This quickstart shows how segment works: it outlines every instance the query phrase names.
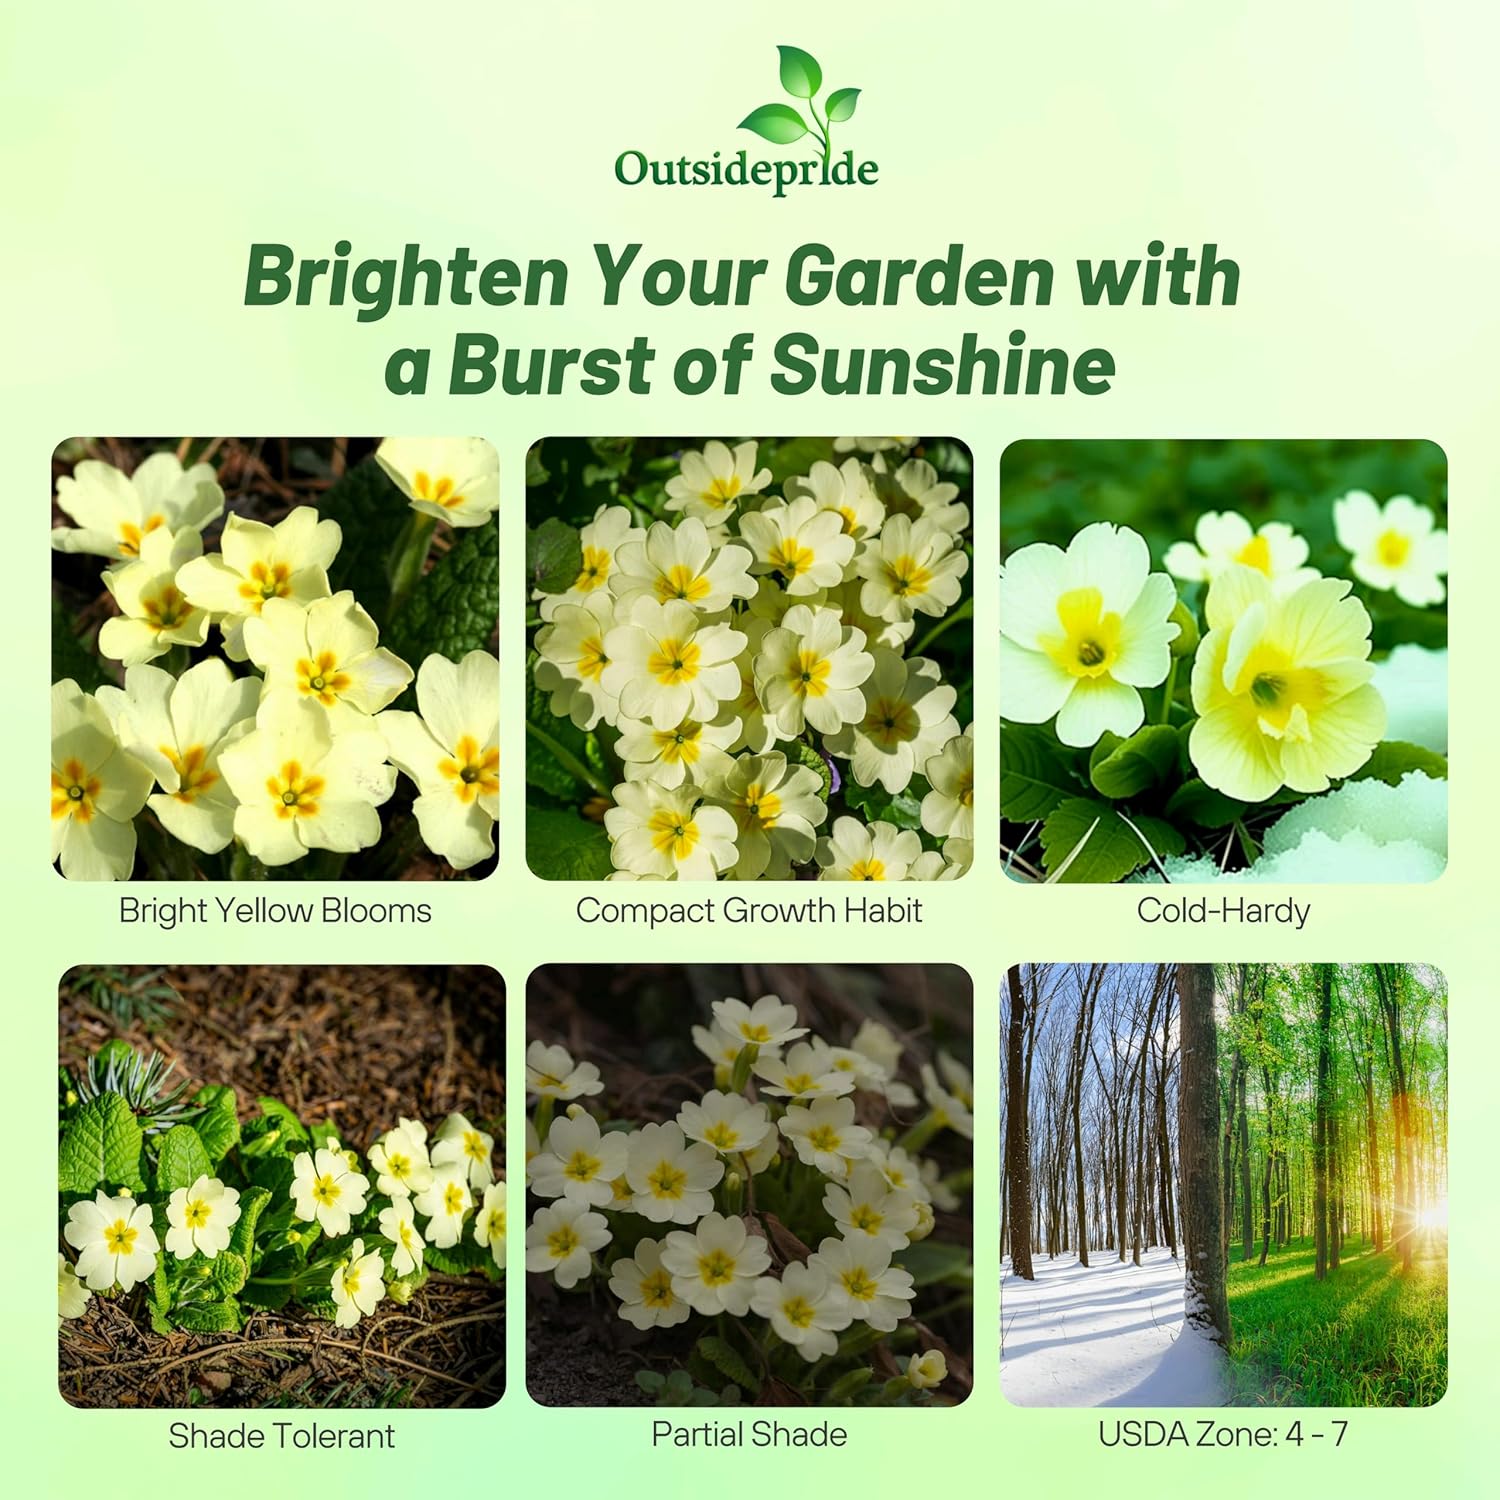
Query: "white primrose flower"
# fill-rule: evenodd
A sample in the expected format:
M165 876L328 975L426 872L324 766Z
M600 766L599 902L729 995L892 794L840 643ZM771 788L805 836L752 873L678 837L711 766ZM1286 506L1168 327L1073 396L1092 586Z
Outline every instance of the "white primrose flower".
M619 1258L612 1266L609 1287L620 1303L619 1316L642 1331L655 1327L671 1327L686 1321L691 1311L689 1304L673 1291L671 1274L661 1263L662 1242L645 1238L637 1243L633 1255Z
M584 594L576 604L558 603L548 622L537 631L534 643L539 655L533 674L538 688L550 694L550 709L554 716L571 720L578 728L591 731L601 720L613 726L619 715L619 694L605 686L604 673L611 661L605 647L606 636L616 627L615 601L605 590Z
M672 790L652 781L624 782L613 789L616 805L605 812L604 823L611 840L611 860L617 870L635 876L671 880L711 880L736 862L735 821L724 808L701 802L701 790L686 785Z
M376 1186L379 1192L393 1199L407 1197L430 1186L432 1177L426 1127L418 1120L398 1116L398 1124L383 1135L370 1149L368 1161L377 1174Z
M1351 554L1351 566L1356 578L1375 590L1392 591L1405 603L1420 608L1442 603L1447 595L1442 576L1448 572L1448 539L1446 530L1435 528L1434 510L1402 494L1381 504L1365 491L1351 491L1333 503L1334 521L1338 543Z
M1167 575L1151 572L1147 545L1136 532L1101 521L1082 529L1065 551L1042 542L1018 549L1002 569L1000 610L1003 717L1017 723L1042 723L1056 716L1057 737L1068 746L1091 747L1108 731L1126 738L1142 726L1145 709L1139 690L1165 681L1171 662L1170 644L1181 630L1170 618L1178 599Z
M891 1188L879 1166L869 1160L856 1163L845 1185L831 1184L824 1191L823 1206L845 1238L854 1239L865 1236L895 1253L910 1243L919 1219L916 1197L908 1191Z
M761 492L772 481L770 468L756 468L757 443L752 440L739 443L732 449L722 441L710 440L702 450L685 450L680 457L680 473L666 482L667 509L716 527L725 526L740 501Z
M457 870L467 869L493 855L499 793L499 663L492 654L476 649L454 664L436 653L425 658L417 675L418 712L386 709L375 721L393 763L416 784L419 793L412 806L425 844Z
M560 607L581 604L587 597L602 593L606 599L613 575L615 553L622 544L644 541L645 530L634 525L634 519L628 507L603 505L596 510L593 520L581 528L579 536L581 552L580 571L568 589L558 594L537 593L540 617L545 621L551 621Z
M379 633L374 621L347 590L304 606L287 599L268 599L259 615L246 620L242 638L250 661L264 672L266 691L286 691L318 704L328 713L335 730L359 727L365 718L388 706L414 677L410 667L396 655L378 645Z
M922 828L934 837L972 840L975 826L973 809L974 771L973 725L949 739L938 753L927 758L920 769L932 788L923 797L920 813Z
M507 1190L505 1181L495 1181L485 1188L483 1198L474 1221L474 1239L479 1246L490 1250L494 1264L503 1271L505 1264L507 1229Z
M912 1275L905 1270L891 1266L891 1251L887 1246L865 1234L852 1239L825 1238L808 1262L809 1266L816 1265L845 1297L852 1319L862 1321L880 1332L893 1332L899 1319L909 1315L915 1291Z
M380 1233L392 1242L391 1271L398 1277L412 1275L421 1270L425 1251L425 1242L415 1223L414 1208L411 1199L401 1195L378 1215Z
M783 1057L771 1056L757 1057L753 1065L754 1074L763 1081L761 1092L771 1096L801 1100L838 1097L853 1092L856 1086L854 1072L836 1067L830 1050L822 1041L814 1039L792 1045Z
M852 1320L847 1297L834 1285L821 1265L793 1263L786 1265L780 1280L765 1276L755 1283L750 1310L769 1321L778 1337L811 1363L834 1354L838 1346L837 1332L849 1326Z
M526 1091L530 1094L566 1102L580 1097L598 1095L604 1087L597 1065L587 1061L576 1063L564 1047L535 1040L528 1045L526 1057Z
M238 1191L214 1177L199 1175L189 1188L178 1188L171 1193L166 1209L169 1226L165 1241L167 1252L180 1259L186 1259L199 1252L211 1260L229 1245L233 1227L241 1216Z
M173 533L160 528L142 539L139 556L104 572L103 581L121 614L104 621L97 636L99 653L128 666L151 661L178 646L200 646L207 638L209 614L188 602L178 582L179 567L202 554L202 539L194 529Z
M897 1108L913 1108L918 1101L915 1092L897 1077L904 1046L883 1023L866 1019L851 1041L847 1054L855 1060L853 1065L858 1087L883 1094L891 1105Z
M801 1161L830 1176L843 1179L849 1163L869 1155L873 1138L871 1130L855 1124L854 1102L847 1098L818 1098L810 1106L790 1105L779 1123L780 1133L793 1147Z
M117 1285L125 1292L154 1275L160 1246L152 1226L152 1207L127 1195L112 1197L99 1188L93 1200L83 1200L72 1205L62 1234L67 1242L80 1252L75 1273L91 1291L104 1291Z
M855 551L855 538L846 532L841 514L820 507L813 498L803 497L741 517L740 536L752 547L756 561L754 572L778 574L787 596L798 597L840 584Z
M865 580L861 595L862 606L869 614L893 621L911 620L916 613L939 617L952 608L961 594L961 580L968 571L968 556L955 545L955 536L925 517L914 521L903 515L889 516L878 538L867 544L856 564L856 573Z
M789 478L784 488L788 500L811 498L818 510L832 512L839 517L843 532L855 542L864 542L878 533L885 517L885 507L877 495L870 470L852 455L837 467L824 460L815 461L807 475Z
M941 480L935 467L925 459L907 459L891 474L883 458L876 458L874 468L881 497L893 508L916 519L925 519L943 531L956 536L968 527L970 518L969 508L957 499L960 487L952 482Z
M448 1115L434 1137L431 1158L434 1170L456 1163L465 1170L469 1184L477 1190L488 1186L495 1178L492 1162L494 1143L493 1136L477 1128L463 1114L455 1112Z
M716 549L703 521L688 516L675 526L662 520L652 524L643 540L624 543L616 550L613 592L623 615L628 616L634 600L645 596L663 604L675 601L691 605L702 614L711 615L727 609L735 598L751 598L756 587L748 572L753 556L746 547L731 543Z
M730 871L731 878L741 880L790 878L792 867L811 860L816 846L815 828L827 818L827 806L821 796L821 782L817 772L805 765L789 765L785 754L776 751L739 757L708 789L709 800L732 814L737 826L738 859Z
M865 637L862 631L844 626L837 610L799 605L788 611L781 625L767 632L753 666L756 691L768 718L775 718L778 737L797 738L807 725L824 734L835 734L844 724L861 718L865 702L860 687L874 670L874 658L864 649Z
M274 694L260 702L254 728L221 751L219 765L238 804L234 816L234 833L264 865L276 866L295 861L316 847L348 853L374 844L380 839L381 825L377 810L392 794L396 770L387 763L387 741L373 725L333 735L325 712L312 701Z
M648 597L638 597L624 623L615 625L603 642L608 660L601 677L606 693L617 696L622 714L632 719L647 719L658 729L670 729L689 717L701 722L713 719L721 702L734 698L739 692L739 677L734 661L747 642L743 634L722 623L707 623L694 607L674 599L663 605Z
M708 1027L695 1025L690 1029L694 1046L714 1065L716 1082L725 1083L744 1044L737 1036L731 1034L716 1022Z
M324 1233L332 1238L348 1233L352 1217L364 1211L370 1185L368 1179L352 1166L349 1155L340 1150L320 1148L313 1152L304 1151L297 1154L293 1163L293 1179L289 1190L296 1218L308 1222L317 1222Z
M560 1117L551 1124L545 1148L525 1165L532 1192L545 1199L563 1198L585 1206L606 1207L613 1201L612 1182L625 1173L627 1164L627 1139L621 1132L602 1133L596 1120L578 1106L576 1114Z
M1182 580L1210 583L1231 565L1251 566L1269 578L1277 592L1289 592L1318 577L1317 569L1305 566L1309 553L1308 543L1284 522L1269 522L1255 529L1238 511L1204 513L1195 524L1195 544L1181 540L1170 545L1162 560L1167 572Z
M968 1109L972 1110L974 1101L974 1087L972 1073L966 1066L946 1050L940 1049L936 1057L937 1072L948 1090L955 1097Z
M162 452L149 455L129 477L111 463L88 459L76 464L72 476L58 479L57 504L79 527L53 529L52 548L65 552L86 553L118 560L139 557L143 539L159 530L174 533L190 529L200 533L223 512L224 497L211 466L201 462L185 470L174 453Z
M145 804L153 783L151 769L120 746L104 706L96 698L84 693L72 679L64 679L51 686L51 856L70 880L122 880L129 877L134 861L137 835L132 821Z
M819 879L845 881L901 881L908 878L909 869L922 853L920 839L916 833L878 820L865 827L853 816L844 815L835 820L831 833L818 839L816 858L821 868Z
M948 1128L972 1141L974 1137L975 1124L970 1105L957 1094L944 1087L931 1064L923 1064L921 1072L925 1103L939 1127ZM950 1065L957 1066L950 1058ZM968 1085L972 1092L972 1080Z
M928 1201L936 1207L948 1212L955 1212L962 1204L957 1193L943 1181L939 1164L930 1158L921 1158L920 1163L920 1180Z
M92 1299L92 1293L79 1278L72 1265L62 1252L58 1252L58 1266L57 1277L59 1326L63 1320L76 1318L83 1315Z
M723 1155L746 1153L758 1146L773 1130L766 1105L751 1102L738 1093L711 1090L698 1102L686 1101L680 1107L676 1120L687 1139L704 1143Z
M617 724L621 736L615 747L625 765L628 780L651 780L673 790L688 781L701 787L730 771L732 763L726 749L741 735L739 718L704 723L690 716L671 726L659 728L643 721L622 716Z
M571 1288L592 1272L592 1254L610 1243L611 1235L607 1222L602 1215L563 1199L537 1211L526 1232L526 1265L529 1272L551 1272L559 1288Z
M449 1161L443 1164L434 1164L432 1181L426 1189L414 1195L412 1202L416 1211L427 1217L426 1241L439 1249L449 1249L462 1239L464 1221L474 1202L469 1185L469 1173L464 1161Z
M314 508L300 505L273 527L231 514L221 534L219 554L191 559L177 572L177 585L193 606L209 611L218 619L226 655L237 661L247 659L242 632L246 619L259 615L266 602L277 597L305 605L330 593L326 570L339 550L343 532L334 520L319 520Z
M692 1232L675 1231L667 1235L661 1250L661 1265L671 1274L673 1292L701 1315L712 1316L724 1312L742 1318L749 1310L756 1280L770 1267L770 1252L763 1237L748 1234L743 1218L711 1212L704 1215Z
M902 1149L876 1137L869 1154L868 1160L879 1169L892 1190L909 1192L919 1203L931 1202L930 1186L923 1179L921 1162Z
M332 1298L336 1306L335 1327L352 1328L365 1316L370 1316L387 1292L383 1279L385 1267L383 1257L377 1252L365 1253L363 1238L356 1238L346 1258L335 1268L331 1280Z
M634 1194L633 1210L654 1223L694 1223L712 1208L712 1190L724 1176L724 1165L712 1147L699 1141L688 1146L681 1126L674 1121L647 1124L629 1139L625 1174Z
M751 1006L737 998L727 998L713 1003L711 1009L717 1025L737 1041L738 1048L752 1043L760 1048L779 1047L806 1035L808 1028L798 1025L798 1014L795 1006L783 1002L778 995L768 994L758 998Z
M836 437L833 441L833 448L836 453L860 452L876 455L891 453L904 453L917 443L919 438L912 436L875 437L865 436Z
M944 683L937 662L921 657L902 658L885 647L873 651L874 669L863 685L864 714L828 740L829 752L850 759L854 778L862 786L880 785L893 795L903 792L916 772L959 732L951 710L957 698L956 688Z
M235 678L222 660L214 658L188 668L180 677L146 664L126 669L124 689L103 685L96 693L125 749L152 772L161 791L149 797L148 804L169 833L188 845L210 854L219 852L232 841L236 801L218 766L220 751L252 728L262 685L256 677Z
M499 456L491 444L480 438L420 438L386 437L376 450L376 461L406 497L414 510L442 519L457 528L480 526L499 508Z
M777 578L762 576L757 579L757 591L745 610L741 610L738 624L742 624L751 619L762 620L774 627L782 624L788 612L799 605L815 610L827 604L830 589L819 588L799 596L790 595Z
M923 1353L910 1355L905 1372L906 1380L915 1390L935 1389L947 1378L948 1372L945 1356L940 1350L929 1350Z

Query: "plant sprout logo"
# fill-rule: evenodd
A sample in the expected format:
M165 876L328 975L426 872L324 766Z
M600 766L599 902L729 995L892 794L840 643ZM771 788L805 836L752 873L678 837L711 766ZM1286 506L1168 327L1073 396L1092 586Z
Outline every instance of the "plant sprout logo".
M849 148L835 156L831 130L854 117L861 89L847 86L828 93L820 111L818 100L823 84L822 67L811 54L795 46L779 45L779 81L789 97L806 103L807 116L791 104L775 102L756 108L740 122L739 128L750 131L773 145L785 147L806 141L816 147L816 156L793 159L751 160L744 148L726 158L719 149L706 158L652 159L639 149L622 152L614 162L615 177L622 185L771 187L775 198L784 198L792 187L871 186L878 180L879 164L871 160L857 160Z

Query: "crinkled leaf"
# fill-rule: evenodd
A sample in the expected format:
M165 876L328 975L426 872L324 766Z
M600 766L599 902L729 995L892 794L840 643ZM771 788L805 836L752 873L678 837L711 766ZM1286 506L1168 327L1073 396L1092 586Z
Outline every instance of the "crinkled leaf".
M211 1175L212 1167L205 1145L197 1130L191 1125L178 1125L171 1128L162 1139L158 1152L156 1187L160 1193L169 1194L179 1189L190 1188L199 1178Z
M271 1121L280 1134L280 1138L284 1139L289 1137L304 1142L308 1140L308 1130L296 1113L282 1102L270 1096L257 1097L257 1103L264 1117Z
M237 1098L234 1089L227 1085L210 1085L199 1091L194 1100L205 1111L195 1124L211 1162L216 1166L238 1142L240 1133L237 1115Z
M248 1263L252 1259L258 1223L271 1199L270 1190L257 1186L251 1186L241 1189L239 1202L240 1216L233 1228L229 1248Z
M1394 786L1410 771L1420 771L1434 779L1448 779L1448 762L1445 756L1415 744L1399 741L1384 741L1377 745L1366 763L1348 779L1352 780L1375 779Z
M739 128L750 130L773 144L786 145L793 143L808 133L807 126L798 112L785 104L773 103L758 108L740 122Z
M91 1194L99 1187L129 1186L135 1192L144 1188L139 1169L143 1137L140 1125L125 1099L116 1093L104 1093L82 1105L68 1126L59 1148L59 1191L72 1194Z
M180 1328L186 1331L205 1334L238 1332L242 1325L242 1316L235 1302L227 1300L188 1304L175 1310L172 1314L172 1321Z
M437 654L455 662L471 651L486 649L495 630L498 610L499 553L497 515L483 525L463 529L446 554L419 579L383 641L416 672L427 655Z
M1095 789L1113 800L1127 799L1167 780L1176 768L1178 748L1178 735L1176 730L1166 725L1148 725L1124 740L1109 736L1115 743L1102 754L1091 757L1090 778Z
M1069 755L1050 732L1038 726L1004 724L1001 731L1001 762L1000 787L1002 816L1013 822L1028 823L1044 817L1066 799L1077 796L1082 789L1070 762Z
M319 518L338 521L343 535L339 551L328 571L332 591L349 589L382 628L386 627L391 584L389 569L398 538L412 513L409 503L372 456L352 468L327 491L318 507Z
M814 747L801 740L794 740L781 747L786 751L789 762L807 767L816 773L820 780L820 796L826 801L830 793L832 783L830 765Z
M525 832L527 863L533 874L547 880L599 880L608 876L613 868L610 856L610 841L603 826L570 813L535 807L527 807Z
M445 1249L429 1244L424 1251L424 1265L430 1270L453 1275L462 1275L483 1269L494 1264L492 1255L488 1247L480 1246L470 1238L464 1238L454 1245Z
M894 796L878 785L868 788L860 786L851 779L845 782L843 793L844 800L850 807L862 812L868 822L883 821L903 830L915 830L920 828L921 796L915 793L911 784Z
M582 568L582 549L579 531L560 518L553 516L546 519L537 527L528 529L526 537L526 571L531 588L546 593L565 592L576 580Z
M290 1301L292 1288L284 1283L259 1283L251 1278L245 1285L238 1295L241 1302L247 1306L268 1310L278 1310L283 1307Z
M829 95L826 108L827 119L832 123L840 123L848 120L855 112L858 96L862 90L858 88L843 88Z
M839 1405L850 1401L872 1381L874 1374L872 1367L860 1367L841 1376L829 1389L823 1401L829 1406Z
M699 1339L696 1349L700 1356L730 1381L747 1390L753 1395L759 1392L760 1382L739 1352L723 1339L710 1335Z
M1182 853L1186 843L1174 827L1156 818L1132 817L1139 836L1108 803L1088 798L1073 798L1060 804L1047 816L1041 831L1044 867L1050 876L1061 870L1062 883L1114 883L1150 862L1152 849L1160 857ZM1141 840L1149 840L1150 850Z
M230 1248L219 1252L211 1263L211 1276L215 1289L221 1297L229 1297L239 1293L246 1283L248 1268L245 1258Z
M817 94L822 84L821 66L806 50L790 45L778 45L778 52L780 57L779 74L783 88L794 97L802 99L811 99Z

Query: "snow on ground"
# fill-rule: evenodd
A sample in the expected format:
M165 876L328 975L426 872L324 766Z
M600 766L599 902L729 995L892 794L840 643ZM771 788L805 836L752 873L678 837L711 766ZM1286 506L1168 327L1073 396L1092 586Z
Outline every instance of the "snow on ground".
M1009 1401L1020 1406L1118 1406L1169 1407L1221 1405L1220 1350L1195 1330L1184 1326L1184 1279L1182 1263L1162 1247L1145 1252L1139 1268L1106 1249L1091 1252L1092 1266L1083 1268L1072 1251L1055 1259L1034 1255L1034 1283L1012 1276L1008 1256L1002 1265L1002 1391Z

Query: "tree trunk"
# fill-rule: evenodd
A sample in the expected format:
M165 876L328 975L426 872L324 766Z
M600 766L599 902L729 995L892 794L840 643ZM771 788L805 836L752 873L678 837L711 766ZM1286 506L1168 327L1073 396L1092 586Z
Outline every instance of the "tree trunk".
M1030 1147L1028 1117L1028 1100L1025 1093L1024 1045L1026 1032L1026 1002L1017 965L1009 970L1011 1008L1007 1036L1007 1156L1006 1169L1009 1203L1011 1261L1014 1275L1029 1280L1035 1280L1031 1252L1031 1218Z
M1313 1140L1314 1190L1313 1225L1315 1244L1315 1279L1323 1280L1329 1266L1330 1219L1329 1212L1329 1159L1331 1064L1330 1034L1332 1014L1332 965L1321 963L1318 967L1318 987L1319 999L1317 1029L1316 1090Z

